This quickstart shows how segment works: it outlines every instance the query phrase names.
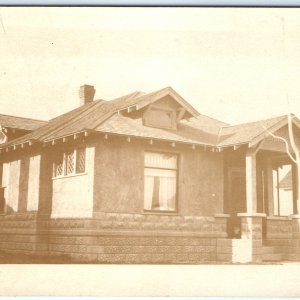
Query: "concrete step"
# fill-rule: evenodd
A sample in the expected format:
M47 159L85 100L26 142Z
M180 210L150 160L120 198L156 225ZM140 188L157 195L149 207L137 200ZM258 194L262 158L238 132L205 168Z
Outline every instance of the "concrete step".
M266 261L273 262L277 262L282 260L282 255L277 253L268 253L266 254L262 254L262 260L266 262Z
M260 253L265 254L272 254L276 251L274 251L274 247L272 246L263 246L261 251L263 251Z

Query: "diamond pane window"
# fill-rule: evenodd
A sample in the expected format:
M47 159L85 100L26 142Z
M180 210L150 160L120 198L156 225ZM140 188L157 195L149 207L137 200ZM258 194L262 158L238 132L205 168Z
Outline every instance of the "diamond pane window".
M62 176L63 174L63 153L61 153L56 159L54 163L54 177Z
M66 175L71 174L75 173L74 172L75 166L74 154L74 151L70 151L65 154L66 170Z
M54 161L53 164L53 177L59 177L77 174L84 173L85 171L85 167L86 151L84 147L80 148L74 149L70 149L56 156Z
M76 173L81 173L85 172L85 148L80 148L75 151L77 151L76 154Z

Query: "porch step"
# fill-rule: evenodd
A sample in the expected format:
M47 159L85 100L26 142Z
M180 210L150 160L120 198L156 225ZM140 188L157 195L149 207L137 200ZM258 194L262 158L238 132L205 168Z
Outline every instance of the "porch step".
M282 260L282 255L277 253L263 253L262 256L262 261L268 262L266 261L273 262L277 262Z

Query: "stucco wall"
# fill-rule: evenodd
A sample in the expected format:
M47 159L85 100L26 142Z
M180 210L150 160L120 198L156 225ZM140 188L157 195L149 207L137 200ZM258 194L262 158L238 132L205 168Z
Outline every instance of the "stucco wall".
M14 160L9 163L8 173L9 171L8 177L7 188L6 186L7 191L6 200L7 212L16 212L18 211L19 201L19 186L21 161L19 160Z
M39 197L39 193L40 173L40 167L41 157L40 155L36 155L29 158L29 170L28 174L29 176L29 180L27 196L27 211L37 211L38 209Z
M95 163L94 211L138 213L143 213L144 207L143 190L144 192L144 151L162 151L179 154L178 179L178 215L199 215L208 216L222 212L223 202L223 174L222 155L219 153L214 153L197 149L193 150L190 145L181 145L177 144L176 147L171 147L171 143L162 143L154 141L153 145L149 145L149 141L143 141L132 139L130 143L127 142L125 137L109 137L106 141L103 137L96 142Z
M6 212L9 213L17 212L34 211L38 211L39 194L40 172L40 156L32 152L27 154L19 153L15 153L8 155L3 163L3 167L2 186L5 187Z
M78 174L60 178L53 178L52 189L52 209L51 218L74 218L91 217L93 212L93 190L94 168L94 148L89 146L86 150L86 172L83 174Z
M217 213L223 212L223 167L222 154L199 150L193 150L188 148L184 150L181 156L181 167L179 184L179 196L180 200L179 205L179 211L181 214L188 215L187 214L208 216Z
M7 199L8 195L8 190L7 186L8 188L9 178L9 164L10 166L9 162L5 162L3 163L2 172L3 172L2 175L2 187L5 187L4 194L5 199Z

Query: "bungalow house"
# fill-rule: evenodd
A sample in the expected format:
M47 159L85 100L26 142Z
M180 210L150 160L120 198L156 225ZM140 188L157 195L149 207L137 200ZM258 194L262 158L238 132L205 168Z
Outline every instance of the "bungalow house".
M80 89L81 106L76 109L53 119L34 130L0 145L2 171L3 207L0 217L0 250L22 253L33 253L41 255L68 255L77 259L111 263L181 263L254 262L288 260L300 261L300 220L298 214L296 167L287 154L285 142L275 136L284 137L289 144L287 115L265 120L232 126L199 113L173 89L169 87L150 93L135 92L110 101L94 100L95 88L84 84ZM300 121L293 116L293 126L296 142L300 146Z

